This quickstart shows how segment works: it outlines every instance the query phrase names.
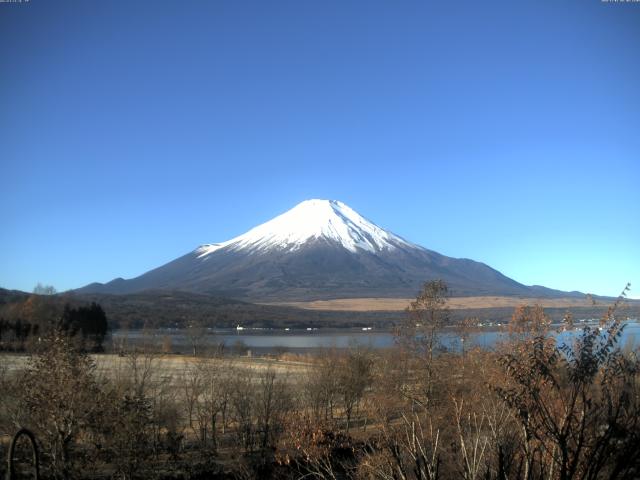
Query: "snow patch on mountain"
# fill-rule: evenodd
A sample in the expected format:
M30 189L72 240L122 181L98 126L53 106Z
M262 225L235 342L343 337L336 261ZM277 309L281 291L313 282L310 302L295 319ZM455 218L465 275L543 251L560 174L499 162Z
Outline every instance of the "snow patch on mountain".
M267 251L272 249L296 251L309 241L323 239L336 243L352 252L363 250L371 253L405 247L422 248L405 240L398 236L379 227L366 219L341 201L313 199L302 202L290 210L265 223L258 226L241 235L226 242L203 245L194 251L198 257L204 257L223 248L232 251L246 250L255 251Z

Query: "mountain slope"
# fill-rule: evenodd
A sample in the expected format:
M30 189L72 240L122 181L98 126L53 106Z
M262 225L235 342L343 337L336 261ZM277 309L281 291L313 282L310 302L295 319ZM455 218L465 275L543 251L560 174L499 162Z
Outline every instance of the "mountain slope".
M173 261L130 280L117 279L105 284L90 284L79 291L117 294L138 292L151 289L176 290L230 296L256 301L297 300L361 297L413 297L426 280L440 278L447 282L453 295L507 295L566 296L566 293L538 287L526 287L486 265L472 260L447 257L421 247L375 225L341 202L324 200L307 200L281 215L226 242L204 245Z

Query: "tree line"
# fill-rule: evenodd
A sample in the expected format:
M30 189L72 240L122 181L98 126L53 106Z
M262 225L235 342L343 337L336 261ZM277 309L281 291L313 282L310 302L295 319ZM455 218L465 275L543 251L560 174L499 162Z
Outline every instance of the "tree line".
M109 326L106 314L102 307L94 301L87 305L72 306L68 303L63 304L59 301L53 301L40 296L31 296L23 301L9 304L0 309L0 351L13 351L20 352L36 350L44 337L48 336L54 331L59 331L80 343L84 349L95 352L103 351L105 339L109 330Z

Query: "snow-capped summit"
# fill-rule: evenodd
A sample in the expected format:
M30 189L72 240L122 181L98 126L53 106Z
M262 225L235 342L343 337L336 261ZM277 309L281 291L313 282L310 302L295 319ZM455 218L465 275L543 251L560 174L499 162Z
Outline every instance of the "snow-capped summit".
M203 245L196 250L199 257L204 257L223 248L233 251L244 250L266 251L272 249L294 251L299 249L309 241L323 240L337 243L351 252L362 250L374 253L384 250L393 250L401 246L416 248L416 246L370 222L344 203L334 200L311 199L300 203L288 211L250 230L244 234L222 243Z

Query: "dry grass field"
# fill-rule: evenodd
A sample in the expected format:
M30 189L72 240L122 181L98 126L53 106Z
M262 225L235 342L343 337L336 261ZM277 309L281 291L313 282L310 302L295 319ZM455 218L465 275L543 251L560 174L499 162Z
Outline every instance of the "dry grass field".
M223 366L232 363L235 368L244 368L253 370L257 372L270 368L279 376L286 377L292 380L307 373L312 364L299 361L280 360L261 358L233 357L220 359L216 358L195 357L182 355L170 355L139 356L139 360L142 365L146 359L150 359L153 372L166 379L170 378L181 379L186 370L201 362L209 362ZM125 357L114 354L91 355L95 362L97 373L108 378L131 374L131 361L129 357ZM2 353L0 357L0 367L4 367L9 371L22 369L26 366L29 356L24 354Z
M448 299L448 306L453 309L516 307L522 305L540 305L546 308L586 307L592 305L587 298L560 298L554 299L521 297L477 296L475 297L453 297ZM276 305L289 306L312 310L347 311L402 311L415 299L403 298L350 298L348 299L320 300L316 301L279 303ZM599 302L605 306L606 303Z

